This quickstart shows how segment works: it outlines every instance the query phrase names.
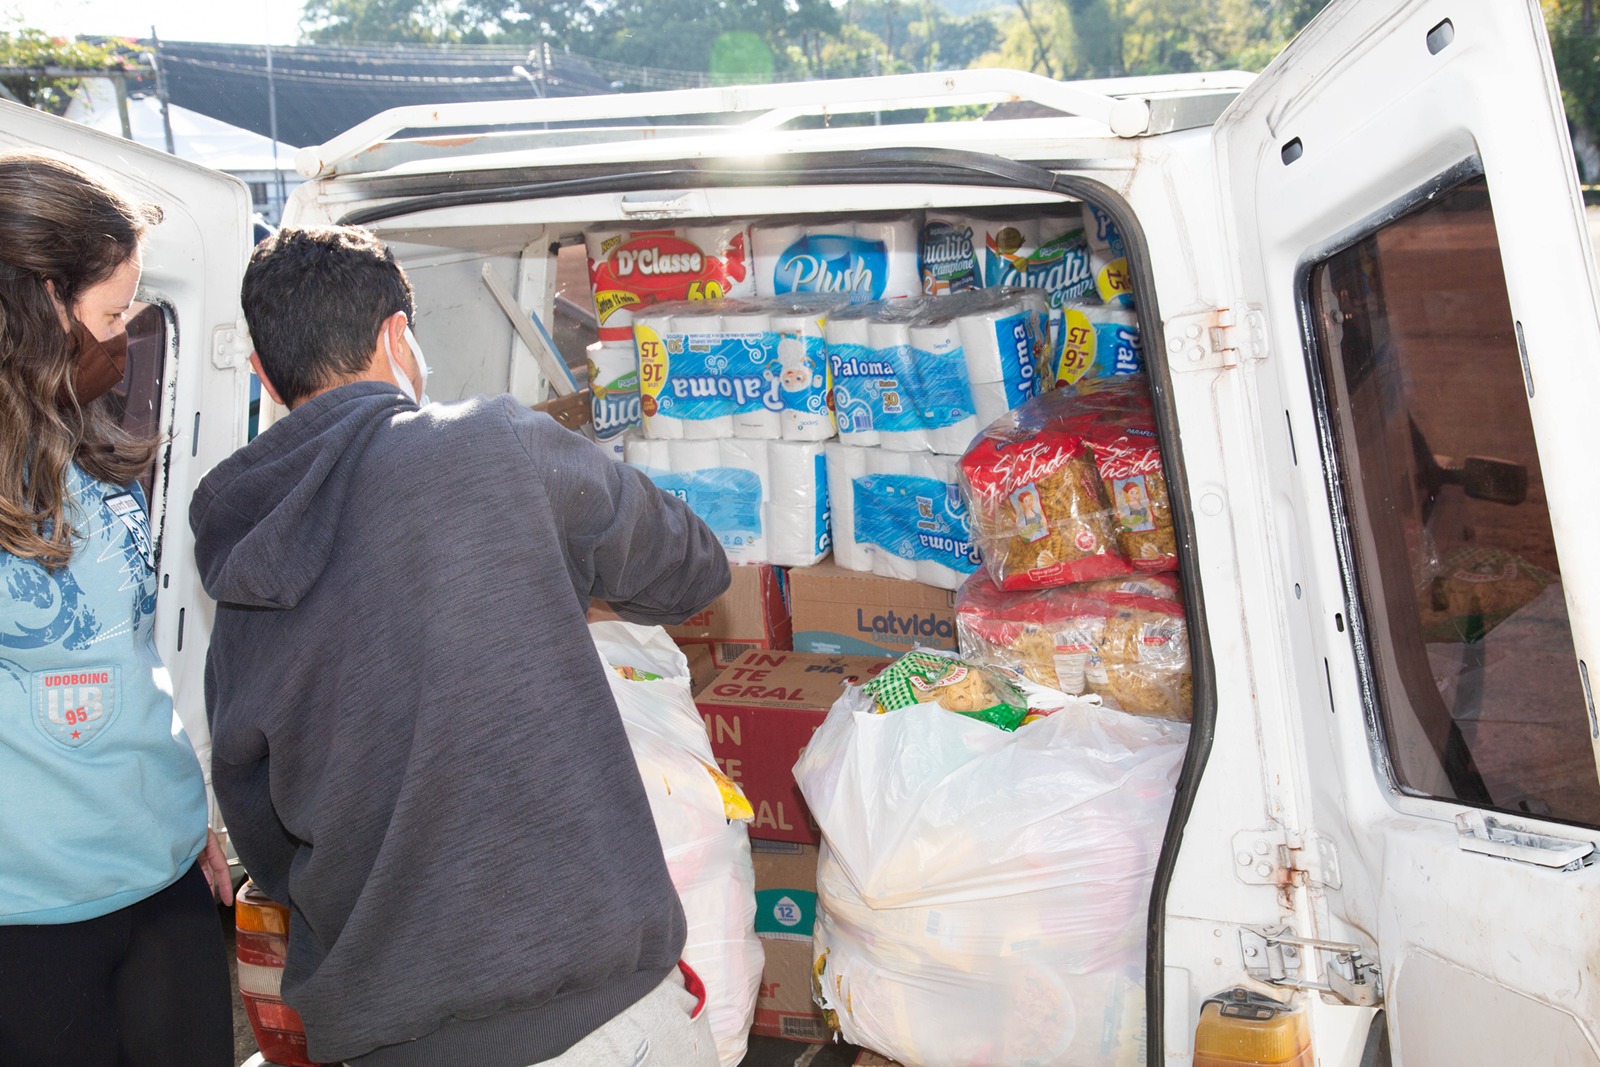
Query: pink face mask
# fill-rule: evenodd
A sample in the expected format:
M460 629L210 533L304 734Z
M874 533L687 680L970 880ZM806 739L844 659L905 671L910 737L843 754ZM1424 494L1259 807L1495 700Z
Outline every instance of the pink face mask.
M125 331L105 341L98 340L84 324L74 321L71 334L74 357L74 371L73 384L70 390L64 385L58 394L58 402L64 405L72 403L75 394L78 406L85 406L111 390L124 376L127 358L128 339Z

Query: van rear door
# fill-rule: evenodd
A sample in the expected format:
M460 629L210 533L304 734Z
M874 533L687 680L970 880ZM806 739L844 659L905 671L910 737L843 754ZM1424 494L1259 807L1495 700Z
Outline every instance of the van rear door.
M146 482L160 575L155 630L156 646L170 673L176 711L209 776L210 743L204 704L203 671L214 606L201 590L187 517L188 503L203 473L244 442L249 394L248 342L236 325L240 317L239 288L250 245L250 199L245 185L235 178L41 112L0 101L0 148L47 150L95 168L121 183L129 193L163 208L164 220L148 230L138 301L147 305L130 320L129 370L114 393L122 407L124 425L139 433L158 433L168 440Z
M1279 691L1260 695L1285 721L1275 799L1296 862L1282 880L1301 928L1281 932L1290 955L1243 952L1250 975L1283 986L1319 990L1322 1002L1376 1006L1370 1051L1387 1040L1394 1064L1599 1064L1600 866L1592 865L1600 830L1599 727L1589 677L1600 662L1600 555L1593 550L1600 505L1593 453L1600 373L1595 264L1540 6L1533 0L1336 0L1230 108L1215 130L1227 228L1240 250L1233 292L1265 322L1266 345L1252 378L1275 490L1275 571L1286 646Z

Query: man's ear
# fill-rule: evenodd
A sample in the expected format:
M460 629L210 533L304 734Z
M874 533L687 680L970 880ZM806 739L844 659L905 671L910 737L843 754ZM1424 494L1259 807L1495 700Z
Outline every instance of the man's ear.
M250 364L254 372L261 383L263 389L273 401L282 406L286 406L279 392L264 371L258 355L253 349L249 357Z

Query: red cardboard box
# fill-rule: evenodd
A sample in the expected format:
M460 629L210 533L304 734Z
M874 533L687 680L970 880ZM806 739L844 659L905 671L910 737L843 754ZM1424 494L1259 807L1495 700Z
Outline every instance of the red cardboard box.
M748 831L751 838L819 844L820 835L808 814L793 775L793 766L848 680L867 681L891 662L889 658L755 650L747 652L695 697L718 762L725 774L740 784L756 813Z

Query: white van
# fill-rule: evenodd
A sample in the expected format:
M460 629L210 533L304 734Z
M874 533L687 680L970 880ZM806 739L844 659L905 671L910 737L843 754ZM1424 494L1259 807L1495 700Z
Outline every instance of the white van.
M1600 438L1600 326L1595 267L1554 70L1536 0L1335 0L1262 75L1196 75L1066 84L1000 70L391 111L301 156L309 181L291 198L288 223L360 222L392 244L415 284L434 400L508 390L530 405L548 399L548 368L491 290L547 323L589 298L578 263L585 231L628 224L1027 206L1046 212L1096 204L1125 236L1174 507L1194 670L1194 729L1149 908L1148 1063L1232 1063L1195 1047L1202 1014L1240 1021L1263 1008L1244 989L1300 1011L1319 1065L1600 1066L1600 732L1588 668L1600 653L1600 551L1588 558L1600 523L1600 480L1589 452ZM5 104L0 142L52 145L116 170L168 210L146 253L143 388L158 426L174 435L151 494L163 552L157 634L191 738L206 738L201 671L212 614L195 572L186 510L199 477L246 438L250 387L236 293L249 245L249 198L233 179ZM832 115L997 104L983 119L831 126Z

